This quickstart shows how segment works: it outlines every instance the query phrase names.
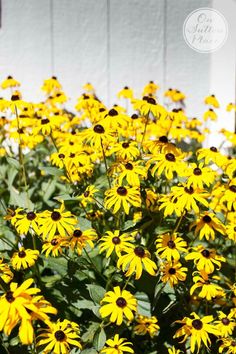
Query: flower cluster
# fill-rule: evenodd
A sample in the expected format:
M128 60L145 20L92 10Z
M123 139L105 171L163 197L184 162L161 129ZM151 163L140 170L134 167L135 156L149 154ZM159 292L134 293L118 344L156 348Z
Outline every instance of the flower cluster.
M199 353L208 350L215 353L236 353L236 163L235 155L236 133L221 129L223 143L227 141L228 149L202 144L210 133L207 122L216 120L220 103L213 94L203 100L206 108L201 117L189 117L185 109L185 94L179 90L169 88L161 99L158 93L160 87L151 80L143 89L143 97L135 97L132 89L126 85L118 94L118 104L108 108L97 96L90 82L83 87L84 92L78 99L73 113L66 108L67 97L58 79L54 76L44 81L42 88L45 94L44 102L37 103L24 101L20 90L20 83L10 76L0 84L6 95L0 99L0 164L0 224L1 250L0 269L0 321L1 351L13 352L23 344L27 353L59 354L76 353L104 354ZM230 102L225 109L230 118L236 106Z

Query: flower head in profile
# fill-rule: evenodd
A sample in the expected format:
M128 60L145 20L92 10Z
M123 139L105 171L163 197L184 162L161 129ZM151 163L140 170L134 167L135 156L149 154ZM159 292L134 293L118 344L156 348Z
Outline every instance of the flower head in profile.
M134 330L136 335L144 335L149 334L151 338L152 337L156 336L160 328L158 324L158 321L156 317L155 316L149 317L141 315L138 315L138 316L136 319L137 324L135 325Z
M20 86L20 83L11 76L9 75L1 84L1 88L4 89L11 88L15 88Z
M216 98L214 94L210 95L206 97L205 96L204 102L206 105L213 106L215 108L219 108L219 102Z
M105 344L105 346L101 349L100 353L103 354L119 354L130 353L134 353L134 351L132 348L132 343L127 341L126 338L121 338L120 339L119 334L115 334L114 338L112 339L108 339Z
M59 320L55 323L47 322L48 328L38 336L38 341L37 346L43 346L44 348L43 352L46 353L52 352L56 354L62 354L62 353L66 354L70 353L72 347L78 347L81 351L82 347L80 341L80 331L79 327L76 323L65 320L61 321Z
M217 297L220 293L221 295L223 290L222 288L219 284L219 280L220 280L219 276L211 276L208 274L203 270L199 271L197 271L193 273L193 280L195 284L190 288L190 296L194 293L196 289L200 288L200 292L199 292L198 296L207 300L207 301L211 301L212 299Z
M155 262L151 260L151 256L150 253L141 246L137 246L134 248L130 248L129 250L125 250L126 254L118 258L117 266L118 268L122 268L123 272L127 271L126 272L125 274L127 277L135 273L135 278L136 280L140 278L142 274L143 268L151 275L156 276L157 266Z
M180 329L178 329L173 338L183 337L181 343L187 340L188 337L190 337L190 349L191 353L195 353L195 349L197 346L197 353L199 353L202 343L209 349L211 342L209 335L210 333L216 336L220 335L218 329L211 323L213 320L213 316L205 316L200 318L195 312L191 313L191 318L187 317L183 317L185 319L176 321L176 323L179 323L183 325Z
M42 253L45 253L46 258L50 256L48 255L52 255L53 257L57 257L63 253L63 248L64 248L69 246L69 239L68 237L54 236L53 238L44 242L42 246Z
M236 354L236 341L235 339L231 337L226 337L228 338L222 338L221 340L221 344L219 348L219 353L232 354Z
M105 295L103 299L101 300L101 304L106 303L105 305L102 305L99 311L102 317L102 318L110 316L110 322L115 322L118 326L122 324L124 317L129 321L132 321L134 318L134 314L137 309L137 301L133 295L129 291L125 290L121 290L119 286L116 286L112 291L108 291Z
M96 240L98 236L97 235L96 231L93 229L89 229L82 231L81 229L77 228L73 231L73 232L71 236L69 238L69 246L72 250L76 250L79 256L80 255L81 255L84 248L88 245L92 248L94 247L94 240Z
M133 90L127 86L126 85L123 89L118 92L117 97L119 98L123 98L132 99L133 97Z
M3 261L5 260L1 259L0 260L0 276L2 280L6 283L8 283L12 280L13 276L13 274L8 264Z
M213 212L203 212L196 221L191 224L190 228L196 226L195 233L196 235L199 234L199 238L201 241L204 237L208 240L210 239L214 240L215 238L215 233L218 232L224 235L225 233L225 227L221 221L217 218Z

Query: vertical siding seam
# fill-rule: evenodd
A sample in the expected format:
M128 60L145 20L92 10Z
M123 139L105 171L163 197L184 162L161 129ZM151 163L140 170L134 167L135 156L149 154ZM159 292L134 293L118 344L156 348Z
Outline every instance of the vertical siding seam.
M107 0L106 2L107 12L106 10L107 16L107 49L106 47L107 54L107 58L106 56L107 62L107 104L110 105L110 0Z
M166 90L167 74L167 1L169 0L164 0L164 8L163 15L164 13L163 20L163 89Z
M50 45L51 49L50 51L51 59L51 74L54 75L55 73L55 68L54 51L54 17L54 11L53 0L50 0Z

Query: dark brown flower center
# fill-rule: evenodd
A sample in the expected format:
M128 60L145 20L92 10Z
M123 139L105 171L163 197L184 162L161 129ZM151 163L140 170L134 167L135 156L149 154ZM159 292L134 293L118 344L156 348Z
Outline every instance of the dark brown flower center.
M78 229L76 229L75 231L74 229L73 236L76 237L81 237L82 235L82 231Z
M61 214L57 211L53 211L51 214L51 218L53 221L57 221L60 220L61 216Z
M204 249L201 253L205 258L209 258L210 256L210 251L206 249Z
M165 136L161 136L160 138L159 136L159 141L163 143L167 143L168 142L168 138Z
M213 152L217 152L218 151L216 147L213 146L209 149Z
M56 246L58 244L58 240L54 238L53 240L52 238L51 244L52 246Z
M122 187L118 187L117 190L117 194L119 194L121 196L126 196L127 194L127 189L126 188L121 186Z
M57 341L63 341L66 337L65 333L61 330L57 330L59 331L56 331L54 335Z
M202 219L205 223L210 223L212 219L211 218L209 215L205 215Z
M229 187L230 191L231 191L235 193L236 193L236 185L232 185Z
M57 77L56 76L52 76L51 79L56 80L57 80Z
M229 325L230 324L230 320L226 317L222 319L222 323L225 325Z
M143 258L145 255L145 251L143 247L139 246L137 247L135 247L134 251L135 255L141 258Z
M117 116L118 114L118 113L115 109L111 109L108 113L109 116Z
M156 105L156 100L152 97L148 97L147 102L150 104Z
M26 255L25 251L21 250L23 251L19 251L18 254L19 257L22 258L26 257Z
M201 330L203 326L203 324L201 320L197 319L196 319L192 321L192 326L197 330Z
M169 240L167 243L168 247L172 249L174 249L176 246L174 241L173 240Z
M9 75L7 78L8 80L13 79L13 77Z
M116 301L117 306L123 308L127 305L127 301L122 297L119 297Z
M195 193L194 192L194 190L190 185L190 188L185 187L184 189L186 193L191 194Z
M87 198L90 194L90 192L89 191L85 191L83 194L85 198L86 197Z
M60 159L66 158L65 157L65 155L61 153L58 155Z
M195 176L196 174L198 176L202 174L202 173L201 169L197 167L198 168L194 168L193 172Z
M118 237L113 237L112 239L112 243L116 245L120 244L121 242L120 238Z
M35 213L31 211L32 212L28 212L27 215L27 219L31 221L35 219L36 218L36 214Z
M167 153L165 156L166 160L171 162L175 162L176 160L174 154L170 153Z
M49 119L47 118L45 118L41 120L41 124L44 125L49 123Z
M135 120L136 119L138 119L138 115L136 114L134 114L130 117Z
M98 124L96 125L95 125L93 129L95 133L102 134L106 133L105 132L105 130L102 125Z
M13 292L11 291L7 291L6 295L5 296L6 300L10 303L12 303L15 299L13 296Z
M232 341L231 344L231 346L235 347L236 345L236 341Z
M176 273L176 269L174 268L170 268L168 272L170 273L168 274L174 275Z
M128 148L130 144L128 143L130 142L126 142L122 143L122 145L123 148Z
M129 170L133 170L133 165L130 163L126 163L125 166L125 168Z

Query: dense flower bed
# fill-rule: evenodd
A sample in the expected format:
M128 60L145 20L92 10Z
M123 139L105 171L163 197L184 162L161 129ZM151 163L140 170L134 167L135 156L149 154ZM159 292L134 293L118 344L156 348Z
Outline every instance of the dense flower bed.
M0 272L0 309L1 353L50 353L117 354L130 353L143 354L166 353L172 354L189 353L236 353L236 245L236 161L234 157L236 134L223 129L221 133L231 146L227 153L222 153L220 147L202 147L202 143L209 132L207 120L216 120L219 103L214 95L205 98L206 110L202 119L186 117L185 111L184 94L176 89L168 89L164 95L164 105L159 104L157 93L159 88L153 81L145 86L142 99L134 99L132 90L126 87L117 94L122 105L116 105L109 109L97 97L91 84L84 85L85 92L77 101L75 114L66 109L67 98L55 76L45 81L42 88L45 93L45 101L40 103L25 102L18 91L19 83L10 76L1 85L6 91L6 98L1 98L0 196L0 245L1 249ZM231 102L226 108L230 116L236 108Z

